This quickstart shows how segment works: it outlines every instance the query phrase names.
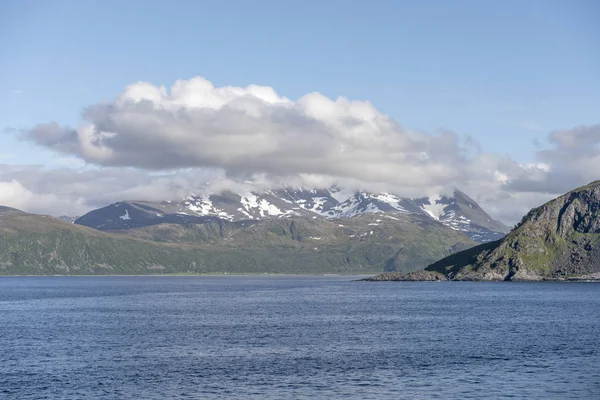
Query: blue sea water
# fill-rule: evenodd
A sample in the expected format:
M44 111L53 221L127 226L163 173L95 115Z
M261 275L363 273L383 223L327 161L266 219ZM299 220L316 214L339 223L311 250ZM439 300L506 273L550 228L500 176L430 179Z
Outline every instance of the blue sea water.
M520 398L537 399L600 398L600 283L351 282L350 277L259 277L0 277L0 399L348 399L421 399Z

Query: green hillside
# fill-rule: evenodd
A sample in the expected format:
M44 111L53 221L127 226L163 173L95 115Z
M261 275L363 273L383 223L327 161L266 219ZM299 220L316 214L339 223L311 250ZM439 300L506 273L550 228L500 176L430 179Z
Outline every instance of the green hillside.
M473 242L463 235L426 218L410 216L378 219L374 216L346 219L342 222L306 219L282 219L232 223L217 219L207 223L185 226L168 224L116 232L103 232L61 221L55 218L24 213L14 209L2 208L0 212L0 274L139 274L172 273L372 273L385 271L408 271L423 267L432 261L451 252L472 246Z

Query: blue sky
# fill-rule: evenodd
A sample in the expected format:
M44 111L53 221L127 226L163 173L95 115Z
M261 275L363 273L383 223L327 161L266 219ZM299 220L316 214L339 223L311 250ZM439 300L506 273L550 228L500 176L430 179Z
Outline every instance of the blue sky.
M505 221L518 220L524 211L558 193L597 178L593 171L600 170L600 20L599 0L460 1L373 1L369 2L327 1L91 1L8 0L0 2L0 191L10 191L14 207L24 196L33 199L41 193L60 205L64 200L79 212L127 196L144 196L156 189L164 196L165 187L155 185L156 167L143 171L156 154L133 153L131 166L123 161L128 153L121 148L108 149L118 155L104 161L89 153L90 144L107 139L99 132L94 140L78 132L78 143L66 143L74 137L69 129L82 124L81 112L88 107L114 101L131 84L142 81L169 88L176 80L203 77L216 87L257 85L272 87L279 95L297 102L297 114L283 125L289 132L327 102L315 95L306 102L296 101L315 91L334 101L339 96L370 102L374 108L413 132L427 132L413 143L393 129L383 133L399 150L409 142L413 163L371 165L372 177L404 187L439 189L444 182L456 183L495 215L505 216ZM48 185L48 169L81 170L83 165L115 179L122 167L139 169L111 194L81 184L89 175L63 175L61 185L76 179L79 186ZM201 168L207 160L228 173L240 168L238 156L252 158L249 165L262 165L268 174L279 156L284 160L285 145L269 165L259 153L219 154L220 160L198 153L190 157ZM487 155L471 161L460 158L461 148L442 134L448 131L476 140ZM146 134L182 160L181 143L167 142L172 126ZM393 151L367 141L364 148L350 149L371 159L393 160ZM348 146L344 131L328 131L329 117L317 118L332 146ZM148 148L136 132L122 126L116 141ZM336 105L338 113L372 115L361 105ZM417 170L419 156L428 153L433 164ZM30 131L34 126L55 121L60 127ZM282 142L288 131L280 131L267 144ZM32 173L18 167L33 164L43 166ZM273 119L259 129L271 129L281 121ZM228 121L217 130L227 139ZM304 165L294 173L316 172ZM208 128L200 125L186 140ZM422 182L414 182L414 174L423 174ZM96 130L104 121L91 121ZM61 152L57 150L55 135L60 139ZM250 126L247 120L233 130ZM8 204L6 198L0 192L0 203ZM395 176L395 170L405 171L402 177ZM360 122L367 133L370 124Z
M169 86L174 80L201 75L217 86L259 84L273 87L279 94L294 100L314 90L332 98L342 95L355 100L367 100L408 128L434 133L441 128L475 137L484 147L526 162L533 155L535 140L543 140L548 131L598 122L600 111L600 2L596 1L467 1L373 2L311 1L301 2L261 1L257 2L55 1L5 1L0 3L0 57L3 61L0 77L0 127L27 128L39 122L55 121L75 125L84 106L114 98L128 84L142 80ZM52 162L52 154L3 135L0 141L2 155L23 162L35 161Z

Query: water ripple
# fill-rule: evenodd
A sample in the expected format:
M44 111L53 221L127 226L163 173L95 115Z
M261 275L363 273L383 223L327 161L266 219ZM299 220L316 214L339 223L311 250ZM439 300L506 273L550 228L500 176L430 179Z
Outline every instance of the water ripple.
M0 395L1 399L108 399L275 399L288 398L433 399L520 398L539 399L600 398L600 354L597 343L600 326L600 284L403 283L391 284L366 283L358 285L343 277L61 277L44 278L0 278Z

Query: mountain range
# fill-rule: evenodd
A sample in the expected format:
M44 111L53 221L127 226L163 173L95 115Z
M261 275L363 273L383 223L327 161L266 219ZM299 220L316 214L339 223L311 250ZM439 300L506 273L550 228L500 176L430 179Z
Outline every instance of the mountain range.
M132 274L165 273L382 273L371 280L537 280L600 279L600 180L574 190L530 211L512 231L502 237L503 225L494 220L463 192L456 191L450 196L409 199L386 193L350 192L334 189L321 190L287 189L248 193L225 192L201 196L191 195L182 200L157 202L139 201L119 202L90 212L74 220L32 214L0 206L0 274Z
M191 195L183 199L158 202L138 201L122 201L90 212L78 218L63 216L59 218L32 214L5 207L0 210L0 274L110 274L171 273L348 273L408 272L417 270L442 257L476 245L475 240L484 243L501 236L506 227L493 219L460 190L450 196L410 199L387 193L347 192L336 188L318 190L282 188L248 193L224 192L206 195Z
M66 222L54 217L31 214L5 207L0 210L0 274L54 275L59 274L248 273L375 273L383 271L407 272L422 268L429 263L446 255L476 245L467 236L422 215L405 213L396 215L365 214L342 220L316 219L304 217L272 218L261 220L229 221L216 217L185 217L186 223L166 217L164 222L108 232ZM130 214L131 221L135 221L135 215Z
M345 220L362 215L377 215L394 216L403 215L424 216L451 229L464 234L476 242L483 243L496 240L508 232L508 227L490 217L476 202L457 189L452 196L442 195L414 199L402 197L389 193L373 193L361 191L345 191L338 188L320 189L304 189L282 188L270 190L235 193L231 191L225 191L215 194L191 195L184 199L176 201L151 202L143 201L122 201L90 212L74 220L77 224L104 231L119 231L163 224L180 224L199 223L215 218L230 222L247 221L260 221L270 219L308 218L327 220Z

